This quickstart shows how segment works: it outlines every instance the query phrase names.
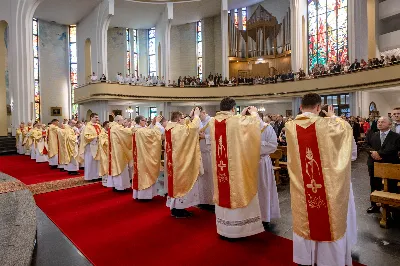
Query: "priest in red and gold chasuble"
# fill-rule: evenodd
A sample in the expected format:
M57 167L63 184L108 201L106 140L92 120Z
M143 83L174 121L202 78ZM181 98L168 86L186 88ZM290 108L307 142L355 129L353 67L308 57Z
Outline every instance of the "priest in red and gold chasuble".
M345 121L339 118L323 118L309 112L307 115L298 115L295 120L286 123L286 135L288 151L288 167L291 183L291 201L293 213L293 231L302 238L315 241L330 242L336 241L344 236L346 231L351 172L351 155L353 135L351 126Z
M157 128L152 129L150 128L134 128L132 141L133 145L133 155L134 167L132 185L133 189L141 191L151 187L155 184L158 178L160 172L161 160L161 131Z
M242 208L247 206L252 200L257 193L258 187L258 164L260 157L260 144L261 139L260 120L256 113L249 116L235 115L229 111L223 111L216 114L218 115L210 121L211 148L214 182L214 201L218 206L230 209Z
M168 193L170 197L177 198L183 197L192 189L198 178L200 170L200 164L201 156L199 142L199 134L200 120L197 116L192 121L186 124L182 124L175 122L168 122L165 133L166 137L165 140L166 154L167 158L165 168L167 170L168 182Z

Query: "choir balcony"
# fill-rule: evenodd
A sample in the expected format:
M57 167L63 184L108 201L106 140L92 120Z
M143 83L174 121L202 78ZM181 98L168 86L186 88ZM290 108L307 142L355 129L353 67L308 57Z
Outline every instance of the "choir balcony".
M331 75L314 79L308 79L297 81L289 81L280 83L261 85L239 86L205 87L156 87L122 85L114 83L96 83L83 85L75 89L74 93L75 103L80 104L91 101L108 100L141 100L164 101L208 101L219 100L224 97L229 96L242 100L278 98L300 96L308 92L316 92L322 94L332 94L359 91L374 88L380 88L400 86L400 65L396 65L370 70L364 70L346 74Z

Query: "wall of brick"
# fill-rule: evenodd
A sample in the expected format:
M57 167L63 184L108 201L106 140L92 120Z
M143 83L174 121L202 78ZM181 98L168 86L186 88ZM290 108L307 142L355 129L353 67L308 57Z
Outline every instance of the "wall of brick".
M116 77L117 73L122 73L124 77L127 71L126 62L126 54L127 50L126 43L126 28L109 28L107 36L107 62L109 75L108 79L116 82Z
M39 78L40 82L41 104L41 119L43 123L48 123L52 119L69 118L70 104L69 54L68 47L68 40L67 36L68 28L67 26L45 21L39 21L39 49L40 71ZM51 107L62 107L62 117L55 117L51 116Z
M177 81L180 76L197 76L197 65L196 42L196 23L189 23L184 25L174 26L171 27L171 79Z

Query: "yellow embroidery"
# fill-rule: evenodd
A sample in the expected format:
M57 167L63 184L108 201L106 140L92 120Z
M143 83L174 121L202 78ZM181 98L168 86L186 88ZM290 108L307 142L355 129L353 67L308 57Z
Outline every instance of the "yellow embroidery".
M225 156L226 157L225 151L226 149L223 144L223 139L222 134L219 139L218 150L218 157L220 157L223 153Z

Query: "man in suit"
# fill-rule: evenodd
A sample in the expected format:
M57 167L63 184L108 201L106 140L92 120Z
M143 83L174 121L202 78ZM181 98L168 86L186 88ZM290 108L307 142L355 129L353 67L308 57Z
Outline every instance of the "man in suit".
M397 107L393 109L392 115L393 123L392 127L392 131L397 133L400 134L400 107Z
M382 179L374 177L374 163L376 162L383 163L400 164L400 161L398 153L400 149L400 135L390 130L392 125L391 119L387 117L381 117L378 119L377 126L379 131L368 135L367 140L368 148L370 155L367 162L370 179L371 192L378 190L382 190ZM389 192L398 193L397 184L397 180L388 180ZM367 213L378 213L380 210L376 203L371 202L371 207L367 209Z
M277 137L279 137L282 130L285 126L285 123L283 121L283 117L281 115L277 115L276 118L276 120L273 127L274 127L274 129L277 135Z
M350 118L350 122L349 122L353 130L353 136L356 142L358 141L361 135L360 136L361 130L360 125L354 116L351 116Z

